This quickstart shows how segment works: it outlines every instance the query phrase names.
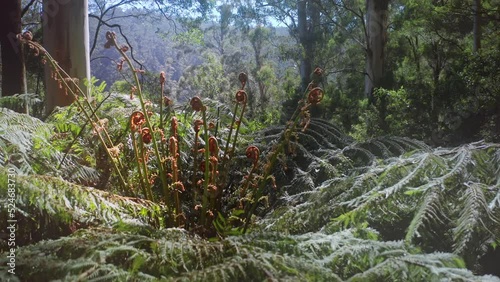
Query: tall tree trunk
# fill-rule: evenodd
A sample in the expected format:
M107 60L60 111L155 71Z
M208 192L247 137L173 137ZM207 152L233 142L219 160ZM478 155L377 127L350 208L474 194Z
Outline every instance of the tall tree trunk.
M319 39L318 34L318 30L320 22L319 16L320 16L319 10L314 1L310 0L308 1L299 1L297 5L297 24L299 41L303 49L303 54L300 65L300 73L302 84L302 88L305 90L310 82L313 69L313 65L315 58L314 49Z
M2 7L0 10L0 39L2 68L2 96L10 96L14 94L21 94L26 93L26 80L24 60L22 49L22 44L19 43L16 37L17 34L21 33L21 0L10 0L2 2Z
M90 78L89 41L88 16L88 0L70 1L56 1L44 0L44 46L66 72L73 78L77 78L80 86L87 96L89 90L84 85L84 80ZM45 110L47 115L57 106L66 106L72 103L74 99L72 95L66 93L64 89L60 89L57 82L50 77L51 69L47 66L45 67L46 79L46 103Z
M366 3L366 45L366 64L365 87L365 95L371 100L373 97L373 93L374 89L381 86L382 79L384 75L384 64L385 48L387 40L388 8L389 0L367 0Z
M258 72L262 69L263 65L263 59L262 55L263 43L265 39L265 31L263 26L257 26L252 33L251 32L249 37L254 53L255 62L256 66L252 71L252 75L256 78L258 77ZM267 97L265 89L265 85L261 79L256 79L258 86L260 101L260 105L265 105L269 102L269 97Z
M301 60L300 65L300 75L302 83L302 88L305 89L308 83L308 78L311 72L312 68L309 54L308 49L307 19L307 1L299 1L297 5L298 25L298 34L299 40L301 44L304 49L304 53Z
M258 72L260 71L263 66L261 55L261 49L262 47L259 43L259 46L252 44L254 51L256 66L253 72L254 73L254 77L257 77ZM257 80L258 88L259 92L260 102L261 105L265 105L269 102L269 97L267 97L265 89L265 85L262 80L258 79Z
M473 11L474 15L473 26L473 52L476 54L481 47L481 0L473 0Z

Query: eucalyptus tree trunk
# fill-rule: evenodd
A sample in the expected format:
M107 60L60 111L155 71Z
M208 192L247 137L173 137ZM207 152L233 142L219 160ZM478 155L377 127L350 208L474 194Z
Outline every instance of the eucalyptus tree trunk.
M365 87L365 95L371 100L373 97L373 93L374 89L381 86L382 79L384 75L384 65L385 49L387 40L388 8L389 0L366 0L366 64Z
M48 0L44 0L43 28L44 46L46 50L50 53L63 69L73 78L77 78L80 86L87 96L89 90L84 85L84 80L90 79L89 40L88 15L88 0L62 0L56 1ZM50 113L56 106L66 106L74 102L74 97L63 89L60 88L58 82L51 77L51 70L46 63L45 71L46 83L46 99L45 110L46 114Z
M481 47L481 0L473 0L473 11L474 15L473 24L473 52L476 54Z
M298 24L298 34L299 40L301 44L304 49L304 53L300 63L300 69L299 69L302 82L302 86L304 89L307 84L307 77L311 72L311 64L310 59L308 55L307 48L308 43L307 28L307 10L306 12L307 5L307 1L299 1L297 6Z
M252 71L252 75L257 78L259 72L262 68L264 64L263 63L264 57L263 59L262 53L263 49L264 41L268 40L265 28L261 26L257 26L248 36L252 47L254 52L255 67ZM269 99L266 92L266 86L262 79L256 79L258 87L260 100L260 105L264 105L268 103Z
M297 5L297 24L299 41L303 49L303 55L300 64L300 74L302 82L302 88L306 89L310 81L313 69L314 57L315 59L314 48L318 39L317 35L319 26L319 11L313 1L299 1Z
M26 93L26 80L24 60L22 49L22 44L20 44L16 38L17 34L21 33L21 0L9 0L2 3L0 11L0 39L2 68L2 96L10 96L14 94L22 94Z

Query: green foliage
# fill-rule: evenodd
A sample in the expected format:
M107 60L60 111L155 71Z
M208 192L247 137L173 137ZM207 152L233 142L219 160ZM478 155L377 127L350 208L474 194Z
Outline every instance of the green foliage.
M98 225L103 226L110 226L119 222L126 222L145 225L144 227L162 224L162 206L142 199L124 197L92 188L80 186L56 177L37 175L26 176L15 173L15 210L19 228L16 232L16 244L25 245L43 239L54 238L69 234L79 228ZM0 219L2 217L2 230L7 228L7 198L7 169L0 167L1 201ZM0 249L7 250L6 241L2 241ZM13 174L9 169L9 174Z
M482 137L498 141L498 43L492 3L484 2L483 50L472 54L468 1L391 1L385 86L376 90L374 101L365 100L362 93L364 32L363 1L337 2L308 5L322 29L310 34L316 39L324 35L324 42L315 41L314 62L328 68L321 82L334 81L320 107L296 90L300 84L296 71L285 71L287 63L276 63L268 45L277 41L273 30L263 26L266 18L247 4L244 15L255 12L252 22L241 23L230 4L219 5L220 20L202 31L195 22L175 39L184 48L170 61L180 65L186 54L198 54L200 45L212 49L167 73L184 77L171 90L180 106L164 103L164 86L154 74L135 69L120 45L108 34L108 44L116 46L132 74L112 86L113 90L135 94L139 99L131 100L126 94L104 94L105 85L92 80L94 92L91 100L77 99L77 105L57 110L46 123L2 109L0 117L7 122L0 126L0 184L5 187L7 167L15 169L18 192L16 200L19 233L18 265L19 281L134 280L199 281L267 280L306 281L498 281L497 277L473 275L492 271L485 262L500 242L500 146L482 141L450 148L431 148L412 137L440 144L458 143ZM247 87L249 119L243 118L247 100L233 104L232 89L237 86L230 77L242 68L250 69ZM303 99L293 114L297 101L289 102L292 121L283 126L265 126L280 118L279 101L285 98ZM283 20L297 13L296 2L265 2L281 9L274 12ZM163 48L146 49L147 41L139 41L137 47L164 68ZM281 58L300 60L306 50L283 45ZM257 145L244 152L253 164L250 168L235 140ZM187 108L187 93L198 93L211 99L190 100L195 113ZM253 54L235 32L234 22L241 26L242 37L250 42ZM6 219L5 199L0 212L0 219ZM6 270L5 255L0 256L0 269ZM108 193L84 185L108 188ZM62 180L58 177L85 184L81 186ZM202 9L211 1L197 1ZM22 97L1 99L9 103ZM139 30L152 26L141 22ZM184 230L212 239L205 240ZM252 140L256 129L264 129ZM12 279L1 271L0 278ZM131 126L139 114L139 124ZM65 85L64 74L57 74ZM357 141L342 132L348 131ZM185 227L169 229L155 227Z
M397 107L398 103L394 101L382 102L377 105L379 124L387 123L383 133L400 134L430 141L439 144L457 144L486 138L492 141L497 140L498 125L497 109L500 100L491 81L498 80L498 35L498 26L491 16L497 9L488 1L482 1L481 20L481 48L476 52L472 51L473 25L473 1L447 1L443 2L406 0L395 2L390 16L393 20L393 29L389 34L387 53L387 70L392 80L383 86L388 89L397 89L404 86L406 101L411 111L399 110L402 114L401 119L393 120L389 109L386 116L386 107ZM400 132L400 125L404 125L412 135Z
M445 253L423 253L410 245L414 242L425 249L443 249L443 242L456 240L456 248L464 245L467 251L455 250L468 258L478 258L478 254L497 232L499 224L495 218L500 206L498 182L500 153L498 146L480 143L461 148L432 150L411 140L396 138L384 138L343 148L339 153L352 160L344 173L336 175L307 191L300 187L296 194L286 195L284 205L258 224L264 230L211 242L190 235L179 229L153 231L127 224L120 224L113 230L100 228L82 230L69 237L20 248L17 253L19 274L22 280L38 277L44 280L63 279L69 281L76 279L149 280L159 279L196 281L248 279L253 280L271 279L301 281L354 281L395 280L426 281L440 279L487 281L499 281L491 276L477 277L464 268L464 263L458 256ZM143 216L142 210L152 211L146 201L136 202L95 190L87 190L61 181L42 177L43 181L54 184L60 196L45 197L38 195L35 199L54 199L51 203L37 201L34 206L44 211L54 210L53 215L70 214L68 218L83 221L94 218L110 223L116 222L115 212L121 219ZM307 135L319 140L318 131L332 132L331 126L321 121L312 120L309 133L298 140L312 152L304 157L321 155L323 159L332 161L341 159L333 144L341 145L338 133L328 136L315 151L313 141ZM56 191L45 188L30 178L17 178L26 194ZM67 204L91 210L88 200L91 194L96 206L114 208L106 212L108 208L85 213L72 213ZM227 229L226 220L221 216L217 222L220 229ZM309 175L316 182L319 175L314 175L315 166L311 164ZM355 228L340 231L338 223ZM122 210L117 210L108 201L118 202ZM405 237L406 241L377 241L399 239ZM377 157L385 156L386 161L377 161ZM23 204L24 192L18 201ZM327 221L339 214L334 222ZM449 228L443 231L443 221ZM42 258L39 253L51 254ZM28 190L24 185L33 183ZM330 147L332 157L327 156ZM75 195L78 202L71 201ZM406 151L405 155L394 157ZM298 181L292 186L300 186ZM296 235L286 235L289 231Z
M265 220L266 229L285 231L292 233L314 232L321 229L336 232L347 227L369 226L379 231L382 239L389 240L400 240L405 239L407 243L420 245L424 250L439 250L453 252L462 255L470 268L478 268L478 260L485 254L488 246L499 243L500 217L500 209L498 202L500 168L497 161L500 155L500 148L496 144L476 143L452 149L444 149L408 151L408 153L399 157L392 157L394 148L400 150L409 145L408 140L383 138L345 148L341 153L350 159L362 158L363 162L352 162L358 169L349 169L347 173L329 179L317 185L312 185L307 190L291 191L282 199L288 204Z
M48 140L51 133L50 126L45 124L39 120L25 115L19 114L8 109L2 108L0 110L0 116L4 122L0 123L0 141L1 139L0 148L2 165L6 165L18 161L18 168L26 172L32 172L33 168L32 165L36 158L30 158L29 154L34 148L34 140L45 140L48 145Z
M17 111L36 116L40 116L43 107L42 105L42 101L38 95L31 93L27 94L15 94L11 96L0 97L0 107L12 109Z
M177 34L174 38L174 40L180 44L191 45L197 45L202 46L204 45L203 36L203 31L197 28L191 28L185 32Z
M114 82L110 89L111 92L126 93L130 91L130 84L125 80L119 80Z
M203 95L205 97L227 103L230 101L229 94L230 86L231 84L229 78L225 75L221 61L214 53L208 52L204 54L205 63L194 69L192 74L187 74L182 82L193 87L196 91L200 91Z
M412 138L422 137L422 131L426 129L425 125L420 125L415 122L422 119L422 116L416 116L421 112L412 110L410 98L405 88L394 90L390 90L379 88L374 91L373 95L375 100L375 104L368 104L368 100L362 100L359 104L362 112L360 120L361 122L355 125L352 135L358 140L365 140L388 133L399 136L406 136ZM383 110L383 114L380 112Z
M470 117L483 117L484 121L480 125L480 130L479 135L492 142L500 142L500 89L497 82L500 77L500 52L497 48L490 50L485 50L476 55L467 57L467 60L463 70L460 74L460 78L463 79L468 88L473 90L471 94L462 98L459 105L468 105L465 109ZM466 123L467 119L465 117L462 123Z
M93 167L98 171L100 177L91 179L84 179L79 183L106 188L116 189L119 187L110 187L110 182L121 181L110 176L108 159L105 157L106 153L103 147L99 145L100 141L96 135L96 131L92 123L88 121L84 113L79 108L76 103L67 107L57 109L48 117L46 121L54 126L55 133L51 141L52 145L58 150L65 153L59 162L56 163L57 167L65 168L65 164L60 161L72 156L76 156L81 160L80 164ZM124 142L123 137L128 129L126 125L129 116L137 106L137 101L130 100L129 96L116 93L103 93L106 86L104 82L99 83L93 78L91 82L92 86L92 104L97 106L93 111L97 116L102 117L98 124L104 126L109 133L119 142Z
M73 281L77 280L94 281L110 280L115 281L155 281L159 278L163 281L262 281L268 279L280 281L363 281L393 280L426 281L440 280L477 281L499 281L491 276L475 276L469 271L463 268L463 262L455 255L443 253L421 254L417 249L405 246L402 242L381 242L369 239L355 230L348 230L331 235L320 233L310 233L302 235L284 235L277 233L260 233L228 238L222 241L210 242L190 235L179 229L167 229L149 234L129 232L135 228L123 226L120 231L102 228L82 230L69 237L20 248L17 255L18 261L16 268L20 280L43 281ZM5 256L2 255L0 268L5 268Z
M495 144L477 143L451 149L431 149L424 144L407 138L385 137L356 144L337 127L323 120L311 118L304 132L299 129L287 137L291 141L284 151L269 149L269 159L277 152L275 162L278 166L273 172L276 182L287 193L275 200L279 207L254 226L251 233L209 242L179 229L155 230L147 225L164 225L163 207L148 201L125 197L79 186L48 176L18 176L18 214L23 223L23 234L30 234L30 238L52 238L72 233L77 229L91 225L115 225L114 230L100 227L81 230L69 237L33 244L20 248L17 254L19 279L62 280L153 280L158 279L192 281L249 279L254 280L271 279L301 281L431 280L444 279L498 281L492 276L475 276L463 266L480 271L479 259L490 245L498 244L500 199L500 148ZM242 211L235 210L230 217L219 216L213 223L220 235L241 234L232 224L239 224ZM287 132L282 126L264 130L257 142L263 148L275 143L281 132ZM5 111L26 124L36 123L36 119ZM48 128L46 134L50 135L52 127L39 122L34 128ZM259 201L257 213L263 215L265 204ZM114 101L130 102L127 97L116 95ZM6 182L6 174L1 173L0 182ZM451 253L435 253L436 249Z
M170 30L174 24L161 21L154 17L158 13L151 13L152 20L133 16L147 12L141 9L118 11L112 22L120 24L125 34L130 34L130 45L141 54L141 63L152 73L167 69L172 76L173 93L179 102L186 102L186 94L205 90L185 82L194 79L196 69L202 69L213 63L209 69L220 70L216 65L222 65L222 72L200 71L201 81L212 88L216 87L205 74L223 83L229 83L220 78L233 76L243 70L249 74L249 117L258 117L272 109L273 101L279 102L300 96L302 91L293 97L301 78L298 67L306 52L301 44L314 41L314 48L307 51L313 60L310 64L324 68L330 85L325 89L331 99L316 116L331 120L358 138L411 133L411 137L438 145L452 145L484 139L494 142L498 139L498 91L495 86L498 80L498 26L496 16L498 10L496 1L482 1L481 21L481 48L476 53L472 50L474 1L393 0L386 14L390 21L384 55L384 80L380 86L387 92L404 90L404 96L410 111L401 111L400 119L395 119L395 113L386 113L386 107L393 108L399 105L372 100L374 106L365 107L363 82L365 75L367 42L365 33L366 21L365 1L323 1L311 3L306 10L309 40L299 39L298 6L295 1L248 1L211 3L216 7L210 21L182 21L183 26L175 24L175 34ZM264 76L257 74L262 66L271 65L278 81L274 84L265 84L269 88L276 86L279 90L286 89L285 93L272 91L268 104L260 97L259 84ZM111 83L122 78L113 76L115 65L107 61L93 60L93 71ZM184 14L193 7L177 10L177 2L171 5L162 2L163 11ZM284 106L285 116L281 121L285 122L295 108L296 101ZM119 58L97 48L98 58L110 58L118 62ZM286 71L299 78L290 85L286 79ZM215 54L215 60L205 58L203 52ZM226 92L216 94L228 98ZM309 74L302 74L303 80ZM362 132L374 128L371 132Z
M76 155L71 153L65 156L52 142L59 137L53 135L53 126L45 123L35 118L26 115L20 114L4 108L0 108L0 116L5 122L0 125L0 167L14 167L19 174L46 174L60 176L66 179L81 183L91 183L96 181L99 175L96 170L83 164L85 162Z

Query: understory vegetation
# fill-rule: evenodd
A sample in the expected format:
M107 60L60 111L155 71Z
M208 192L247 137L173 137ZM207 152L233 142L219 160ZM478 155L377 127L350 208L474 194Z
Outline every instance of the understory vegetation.
M484 1L482 12L469 1L376 1L390 5L378 14L384 22L379 51L372 41L374 11L367 10L375 1L152 1L153 6L137 6L144 1L130 1L128 9L99 0L91 2L93 74L99 78L75 80L41 45L41 30L22 32L16 39L24 48L30 76L27 89L36 88L36 92L0 97L0 281L473 281L500 281L500 96L498 88L500 57L495 1ZM38 90L42 81L55 83L71 104L48 111L43 104L52 94ZM377 49L384 60L379 75L369 67ZM178 7L179 18L170 19L161 7ZM14 248L8 233L12 218L16 220ZM175 28L176 33L160 29L159 17ZM472 27L472 20L482 19L482 32ZM218 20L203 24L210 10ZM270 18L288 25L276 27L268 22ZM200 18L183 18L184 14L199 13ZM15 276L9 258L15 252ZM202 5L196 13L191 10L194 2Z
M1 109L2 120L10 121L1 125L0 176L1 187L7 187L7 168L15 168L18 198L16 202L19 224L17 262L16 270L20 281L152 281L158 279L169 281L232 281L239 278L248 281L274 280L311 281L367 281L390 280L425 281L442 280L465 281L498 281L497 277L483 274L497 274L500 192L500 146L492 143L478 142L452 148L431 148L421 142L401 137L383 137L357 143L345 135L334 125L320 119L312 119L305 131L299 129L273 170L277 188L268 187L267 203L255 211L259 218L246 235L231 235L232 223L223 218L218 222L220 231L227 229L228 237L208 240L181 228L158 228L157 224L164 217L162 205L141 198L120 196L117 191L106 192L86 185L99 181L103 173L91 168L92 157L72 149L65 159L64 171L49 164L63 160L63 153L50 141L58 137L56 121L45 123L29 116ZM253 141L264 150L270 150L285 128L278 126L262 130ZM6 269L6 255L1 255L1 268ZM131 102L118 94L111 100ZM6 222L6 210L2 209L2 222ZM2 199L6 199L7 190L2 188Z

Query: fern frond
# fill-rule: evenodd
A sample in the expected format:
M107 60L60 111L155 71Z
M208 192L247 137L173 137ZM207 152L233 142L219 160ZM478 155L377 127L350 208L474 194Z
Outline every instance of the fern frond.
M77 157L71 154L66 159L62 165L62 169L58 170L57 166L61 161L64 154L57 150L52 144L51 139L53 135L54 126L45 123L35 118L22 114L17 113L0 107L0 118L5 119L7 122L0 124L0 157L6 161L0 161L0 167L3 167L7 162L11 165L16 167L19 174L48 174L57 175L76 182L85 183L92 183L97 182L99 176L98 172L94 169L84 165L79 162Z
M492 210L499 209L500 207L500 183L496 185L495 185L490 188L490 190L495 191L497 191L495 196L494 197L490 202L488 206L489 209Z
M460 216L457 220L455 229L453 231L454 247L454 251L459 254L463 254L468 249L477 244L471 244L471 240L482 240L476 236L480 235L476 231L481 228L489 232L490 225L488 221L492 222L496 225L500 225L500 221L493 214L489 208L484 191L485 186L478 183L472 183L468 182L463 185L467 188L463 191L463 195L460 200L463 204Z
M479 257L484 254L491 242L498 241L498 236L493 236L500 231L499 216L500 193L498 156L500 148L497 144L473 143L455 148L438 148L432 150L423 144L404 138L390 138L386 137L370 141L370 146L359 143L353 144L343 149L325 149L311 150L312 156L305 153L300 153L301 158L306 158L309 165L300 169L308 175L315 186L305 186L293 181L301 174L293 174L293 179L283 187L286 191L280 200L287 206L267 216L261 223L265 230L278 230L295 234L325 230L333 232L348 228L368 225L380 231L382 238L405 240L406 244L417 243L427 250L439 250L453 252L458 248L467 248L467 266L474 268ZM343 156L351 167L343 170L338 166L334 167L340 170L328 180L310 171L318 167L321 159L338 164L338 156ZM483 195L475 193L476 197L466 199L464 195L472 195L462 183L478 183L475 189L481 188ZM480 217L468 217L473 211ZM394 153L403 153L403 155L387 157ZM329 224L324 218L332 219ZM471 229L466 226L476 227Z
M459 258L450 254L437 253L423 255L419 254L406 254L394 257L390 256L381 263L377 264L370 268L349 278L348 281L377 281L381 280L392 281L432 281L453 280L470 281L477 278L469 271L459 268L464 266ZM480 281L488 281L490 277L484 277ZM491 281L497 281L495 278ZM386 253L381 255L388 255Z
M30 237L46 230L56 233L54 227L59 226L64 229L71 229L75 224L84 226L100 224L109 226L123 221L146 225L156 225L162 220L161 212L164 208L157 204L144 200L119 196L92 188L76 185L58 178L47 176L29 176L17 175L16 180L16 208L26 221L23 225L23 231L17 238L19 244L34 241ZM0 215L5 217L7 210L7 171L0 168L0 193L1 197L0 202L1 206Z
M379 192L381 194L385 197L389 197L393 193L397 192L404 187L408 186L408 185L414 178L418 176L418 173L422 171L423 167L425 167L429 160L429 156L428 154L424 154L419 161L417 166L414 167L411 171L407 171L407 175L403 177L396 183L386 188Z
M463 268L463 261L455 255L442 253L422 254L416 249L407 246L401 241L384 242L367 239L360 231L350 230L329 234L318 232L293 236L270 232L261 232L235 237L216 242L210 242L188 234L181 229L168 229L156 232L148 236L127 233L105 228L78 231L70 237L43 242L18 249L19 268L28 270L22 272L20 278L26 280L32 277L38 277L47 281L55 280L72 281L78 280L93 281L153 281L159 279L167 281L259 281L267 280L290 281L361 281L368 278L401 280L405 277L412 281L424 281L454 277L485 281L490 277L475 276L469 271ZM0 260L0 269L5 269L5 255ZM44 257L45 253L52 254Z
M420 237L419 230L420 227L431 222L435 222L442 223L441 218L443 216L440 208L441 206L442 196L441 187L432 187L428 188L410 224L406 233L405 240L406 244L410 244L415 236Z

